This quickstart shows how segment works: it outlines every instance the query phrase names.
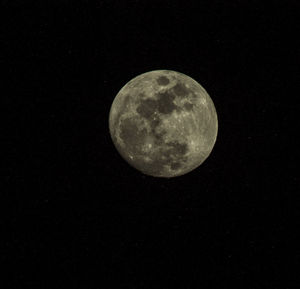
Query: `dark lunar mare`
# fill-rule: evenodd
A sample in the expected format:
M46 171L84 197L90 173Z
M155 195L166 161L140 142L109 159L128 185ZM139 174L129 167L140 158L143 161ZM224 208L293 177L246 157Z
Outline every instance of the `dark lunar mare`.
M165 76L161 76L156 79L158 80L156 80L159 85L164 86L168 85L170 83L169 79Z
M126 150L127 148L131 153L135 153L140 150L141 146L144 144L144 140L147 135L147 131L146 128L142 128L138 125L136 120L134 118L130 117L130 118L125 119L121 122L120 133L120 137L124 142L126 146Z
M175 109L180 108L174 103L175 97L176 96L168 91L164 91L166 92L157 93L156 95L157 99L157 106L158 112L162 113L163 114L171 114Z
M158 133L157 129L161 123L161 119L159 114L170 114L179 107L174 103L175 95L168 91L160 93L156 93L156 99L148 98L141 100L141 101L136 110L139 115L149 123L151 129L150 136L154 137L155 143L158 147L158 153L154 154L154 153L147 155L154 161L150 163L144 160L145 154L140 149L144 143L147 133L146 129L139 128L139 127L134 118L125 119L122 123L120 136L123 140L128 150L138 156L132 165L149 174L159 174L164 168L164 166L169 165L172 170L178 169L188 160L184 156L188 151L187 144L182 144L177 141L165 142L164 138L166 131ZM154 112L160 112L157 114Z
M178 82L172 89L173 92L178 96L183 97L187 96L190 92L190 90L185 86L186 85L180 82Z
M165 166L170 166L171 170L176 170L181 168L187 161L187 157L184 156L184 153L187 152L187 144L181 144L177 141L170 143L164 143L159 149L157 154L151 156L153 161L152 162L148 162L144 160L145 155L137 153L137 151L135 155L136 157L134 161L130 159L126 158L133 166L139 170L144 172L144 173L157 176L162 175ZM126 157L126 153L124 153L123 156Z

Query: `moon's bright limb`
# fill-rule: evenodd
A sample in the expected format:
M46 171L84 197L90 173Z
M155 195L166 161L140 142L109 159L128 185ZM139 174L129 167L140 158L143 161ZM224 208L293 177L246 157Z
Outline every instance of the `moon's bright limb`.
M129 164L145 174L157 177L174 177L188 173L201 165L211 152L216 141L218 126L216 110L212 100L204 88L192 78L182 73L169 70L155 70L140 75L132 79L119 91L112 104L109 116L109 129L114 144L120 154Z

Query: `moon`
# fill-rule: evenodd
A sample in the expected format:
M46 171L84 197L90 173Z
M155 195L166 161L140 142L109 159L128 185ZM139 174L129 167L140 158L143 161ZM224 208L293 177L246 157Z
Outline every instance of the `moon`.
M180 72L169 70L155 70L138 75L123 86L114 99L109 114L109 130L114 145L124 160L130 165L144 174L155 177L169 178L184 175L199 167L209 156L216 142L218 127L218 122L216 110L212 100L204 88L192 78Z

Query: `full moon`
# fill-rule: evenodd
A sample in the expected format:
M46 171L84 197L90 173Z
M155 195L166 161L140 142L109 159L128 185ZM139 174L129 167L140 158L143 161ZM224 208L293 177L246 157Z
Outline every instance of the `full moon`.
M170 70L154 70L137 76L124 85L116 96L112 104L109 115L109 129L112 140L118 152L130 165L144 174L156 177L170 178L183 175L195 169L203 163L211 153L217 138L218 123L216 110L212 100L204 88L192 78L182 73Z

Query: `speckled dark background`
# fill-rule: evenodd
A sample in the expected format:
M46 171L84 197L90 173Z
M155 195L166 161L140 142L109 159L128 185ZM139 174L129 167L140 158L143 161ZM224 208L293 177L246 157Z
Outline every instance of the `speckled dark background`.
M297 205L299 179L295 163L297 131L296 111L299 92L296 88L298 48L296 44L298 27L296 19L299 9L299 1L226 1L114 1L5 1L1 0L1 69L6 73L1 79L3 86L1 94L5 116L1 138L5 145L1 152L1 221L0 259L4 266L1 271L0 288L7 289L80 288L91 289L150 288L295 289L300 287L295 271L299 266L299 250L296 234L299 227L299 212ZM156 69L171 69L191 76L205 88L213 99L219 117L219 133L213 152L201 167L187 175L169 180L144 176L124 162L112 144L108 128L108 114L113 99L123 85L139 74Z

